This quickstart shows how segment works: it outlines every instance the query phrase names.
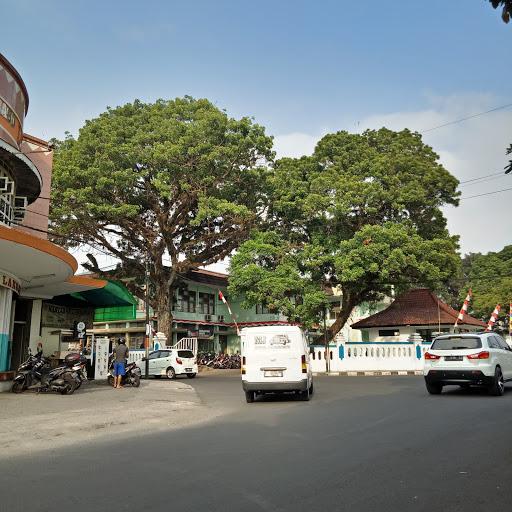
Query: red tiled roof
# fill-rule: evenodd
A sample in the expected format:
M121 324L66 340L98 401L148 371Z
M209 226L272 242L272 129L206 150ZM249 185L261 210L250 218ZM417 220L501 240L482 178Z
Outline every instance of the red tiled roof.
M454 324L458 316L458 312L442 301L431 291L425 288L410 290L397 297L395 301L384 310L352 324L351 328L360 329L364 328L381 327L404 326L411 325L417 326L424 325ZM463 320L459 321L459 325L468 325L482 327L486 327L485 323L466 314Z

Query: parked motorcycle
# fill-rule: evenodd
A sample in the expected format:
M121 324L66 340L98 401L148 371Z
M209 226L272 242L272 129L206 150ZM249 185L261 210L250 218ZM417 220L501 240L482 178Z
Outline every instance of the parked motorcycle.
M27 389L33 390L39 392L50 392L55 391L64 394L71 394L80 387L84 379L86 359L79 354L73 354L66 355L63 364L54 369L50 369L49 361L42 356L40 357L30 356L19 368L12 387L12 391L16 393L20 393Z
M121 385L130 385L134 387L139 387L141 378L141 369L137 366L135 362L125 364L125 374L121 380ZM111 357L109 363L108 376L107 378L109 385L114 386L115 378L113 373L114 359L115 358Z
M20 393L32 386L33 386L40 382L42 374L50 371L49 360L42 356L33 356L29 351L29 358L20 365L15 376L11 390L13 393Z

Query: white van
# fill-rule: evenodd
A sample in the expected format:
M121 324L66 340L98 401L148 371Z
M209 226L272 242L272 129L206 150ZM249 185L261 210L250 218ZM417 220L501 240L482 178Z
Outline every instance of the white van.
M241 330L242 382L248 404L253 402L256 396L260 394L278 392L297 392L303 400L309 400L313 392L313 384L308 345L304 333L298 326L266 326L245 328Z

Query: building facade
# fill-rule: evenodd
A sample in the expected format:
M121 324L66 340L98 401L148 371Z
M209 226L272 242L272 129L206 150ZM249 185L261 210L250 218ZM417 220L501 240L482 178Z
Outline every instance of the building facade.
M459 313L441 300L432 291L423 288L407 291L395 299L387 308L354 323L351 327L361 332L361 342L369 343L374 342L378 343L387 342L404 342L410 339L414 334L419 334L424 342L431 342L438 333L469 332L479 331L486 328L486 324L480 320L467 315L455 325Z
M262 304L245 310L241 305L243 298L231 297L227 293L228 275L199 269L189 272L175 292L173 303L173 317L172 340L166 343L171 346L184 337L194 337L198 339L199 351L223 352L233 354L240 351L240 340L237 334L235 322L241 328L246 326L288 324L285 316L269 312ZM98 336L125 337L131 348L143 348L145 332L145 303L139 300L136 306L124 308L99 308L95 310L94 334ZM231 307L232 315L219 297L220 290ZM151 310L151 315L153 330L157 330L157 320Z
M37 342L41 340L44 303L52 300L56 296L102 289L108 282L74 275L79 265L72 255L47 239L48 219L52 163L52 152L47 142L25 133L23 127L29 104L27 89L19 73L5 57L0 54L0 390L8 389L15 370L26 355L29 347L35 350Z

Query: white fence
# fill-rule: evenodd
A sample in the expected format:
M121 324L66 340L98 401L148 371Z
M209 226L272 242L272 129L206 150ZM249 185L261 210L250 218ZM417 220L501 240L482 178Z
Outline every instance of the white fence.
M331 372L389 371L418 371L423 369L424 356L429 344L414 342L341 342L335 345L330 345L328 350L329 368ZM314 372L326 372L325 346L314 346L311 348L310 363Z

